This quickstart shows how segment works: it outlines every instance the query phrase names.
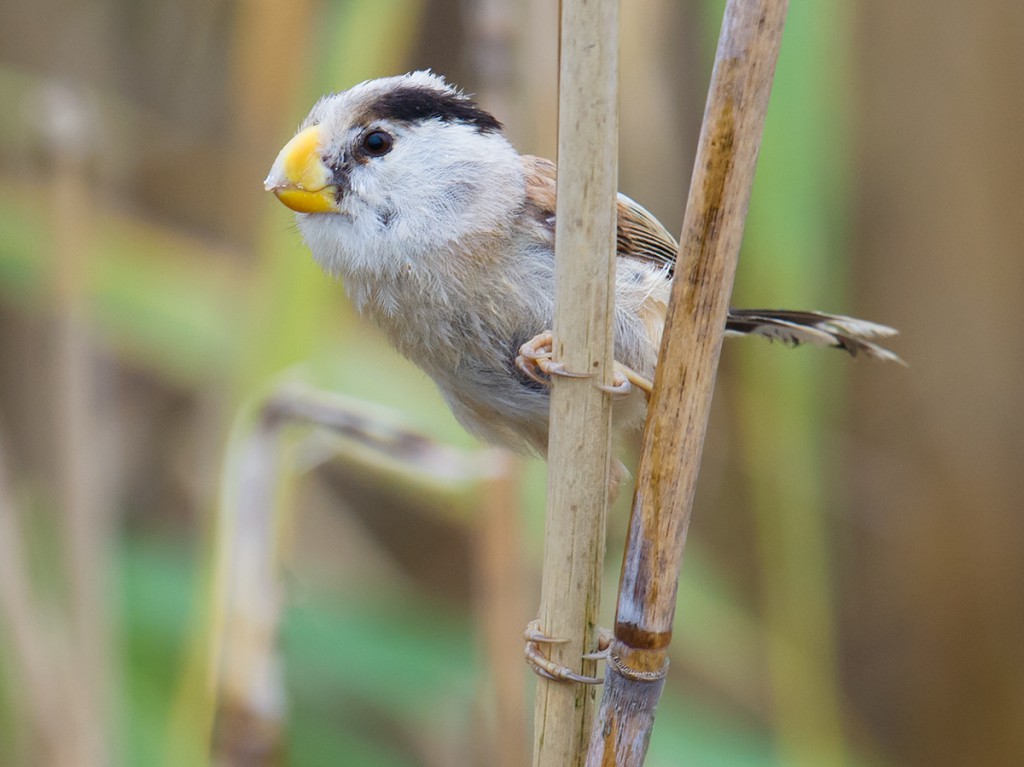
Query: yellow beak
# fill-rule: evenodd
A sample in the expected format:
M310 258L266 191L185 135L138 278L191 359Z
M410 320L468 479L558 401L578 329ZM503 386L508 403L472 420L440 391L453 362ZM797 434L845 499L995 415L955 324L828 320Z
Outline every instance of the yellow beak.
M265 189L274 193L283 204L295 211L305 213L339 212L337 201L337 187L332 184L332 171L321 159L321 134L319 126L312 126L301 131L286 144L277 157L265 182Z

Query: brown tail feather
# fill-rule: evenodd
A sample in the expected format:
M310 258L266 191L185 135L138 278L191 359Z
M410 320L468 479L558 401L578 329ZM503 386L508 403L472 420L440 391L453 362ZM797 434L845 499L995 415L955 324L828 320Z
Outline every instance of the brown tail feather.
M726 333L738 335L758 335L794 346L804 343L835 347L847 351L852 357L862 352L873 358L903 363L901 359L894 353L868 339L884 337L895 335L897 331L889 327L845 316L809 311L777 310L741 310L731 309L727 319Z

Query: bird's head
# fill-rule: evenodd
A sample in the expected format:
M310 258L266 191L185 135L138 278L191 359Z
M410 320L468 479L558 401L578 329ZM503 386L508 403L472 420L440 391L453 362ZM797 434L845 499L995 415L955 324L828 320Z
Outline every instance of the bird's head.
M433 254L451 250L452 243L468 236L508 230L524 196L523 174L518 155L501 133L501 123L441 77L425 71L368 81L343 92L323 97L313 108L296 135L280 150L264 185L296 213L299 226L316 259L331 272L346 272L411 266Z

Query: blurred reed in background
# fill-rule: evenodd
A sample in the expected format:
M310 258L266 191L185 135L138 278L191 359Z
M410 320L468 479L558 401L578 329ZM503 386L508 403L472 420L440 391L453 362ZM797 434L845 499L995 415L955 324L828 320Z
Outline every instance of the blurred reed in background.
M284 382L341 393L372 418L428 439L449 464L489 457L454 422L430 384L350 312L341 287L317 271L283 209L262 193L261 181L277 150L319 94L369 78L428 66L480 96L523 152L555 153L557 4L535 0L349 0L156 2L41 0L0 7L0 749L0 765L202 765L217 734L220 763L238 763L251 739L232 745L217 668L236 646L215 642L225 617L218 556L231 533L221 491L264 399ZM736 305L783 305L841 311L901 327L908 370L852 362L829 353L735 343L727 348L682 585L672 668L648 764L1018 764L1024 757L1024 610L1022 474L1024 348L1013 329L1024 280L1021 109L1024 8L992 0L972 4L834 0L791 7L737 284ZM382 466L330 435L287 431L271 452L280 479L268 565L282 591L279 657L283 694L280 728L257 763L411 765L516 763L530 684L513 635L536 607L544 468L519 458L483 482L437 488L398 450ZM621 188L678 231L722 4L640 0L623 6ZM609 579L615 579L625 516L610 520Z

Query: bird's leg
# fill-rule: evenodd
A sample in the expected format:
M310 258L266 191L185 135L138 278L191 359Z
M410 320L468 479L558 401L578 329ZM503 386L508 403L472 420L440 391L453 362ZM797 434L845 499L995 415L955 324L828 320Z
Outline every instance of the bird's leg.
M526 641L524 656L528 665L539 676L554 681L568 681L586 684L601 684L604 680L599 677L592 677L581 675L564 666L555 663L546 657L541 648L542 644L565 643L566 639L548 637L540 630L539 619L533 619L527 626L523 636ZM612 637L611 631L603 628L599 630L597 651L583 655L582 658L597 660L606 658Z
M516 366L530 379L546 386L550 385L551 376L582 378L591 377L592 373L577 373L566 370L562 364L553 360L553 333L547 329L521 346L515 361ZM652 388L652 382L616 360L613 381L609 386L602 385L598 387L612 395L624 395L629 394L633 386L638 387L649 401Z

